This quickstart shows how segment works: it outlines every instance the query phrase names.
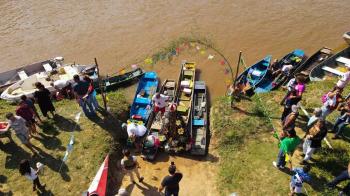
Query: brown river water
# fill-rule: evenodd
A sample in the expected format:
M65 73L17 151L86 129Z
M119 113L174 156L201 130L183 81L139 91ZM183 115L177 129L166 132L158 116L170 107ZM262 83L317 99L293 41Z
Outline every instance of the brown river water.
M344 43L340 35L349 30L350 6L349 0L281 0L277 1L269 0L241 0L211 1L205 0L183 1L166 1L162 0L142 1L129 0L109 1L58 1L29 0L25 1L0 1L0 72L16 67L60 55L65 56L66 62L93 63L93 58L97 57L104 73L110 73L114 72L124 65L133 63L158 51L180 36L197 35L208 38L228 59L231 64L236 64L238 53L242 49L247 65L252 63L270 53L277 58L297 47L303 49L309 54L324 46L335 48ZM219 63L220 59L217 54L213 60L206 59L210 51L205 54L195 54L195 51L188 51L174 59L171 64L159 63L150 68L158 72L162 79L167 78L176 78L178 74L179 62L184 59L198 62L200 71L200 79L207 81L212 97L222 95L225 91L225 81L227 77Z

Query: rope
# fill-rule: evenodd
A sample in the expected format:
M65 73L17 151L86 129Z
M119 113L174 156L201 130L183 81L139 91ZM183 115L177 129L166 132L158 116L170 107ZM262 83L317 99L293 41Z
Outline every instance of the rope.
M58 174L60 174L64 163L67 161L69 153L73 150L74 138L74 133L78 125L80 119L81 113L82 112L78 112L75 116L75 122L76 122L71 134L71 136L69 142L67 146L67 149L65 153L64 157L61 161L60 168L59 166ZM52 191L51 193L50 191L50 196L53 195ZM56 182L53 187L58 183Z

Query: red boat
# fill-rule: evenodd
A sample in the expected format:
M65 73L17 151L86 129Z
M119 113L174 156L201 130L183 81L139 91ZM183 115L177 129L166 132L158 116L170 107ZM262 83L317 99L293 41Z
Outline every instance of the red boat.
M109 159L109 155L107 155L103 163L99 169L90 186L88 190L88 195L106 196L107 184L108 169Z

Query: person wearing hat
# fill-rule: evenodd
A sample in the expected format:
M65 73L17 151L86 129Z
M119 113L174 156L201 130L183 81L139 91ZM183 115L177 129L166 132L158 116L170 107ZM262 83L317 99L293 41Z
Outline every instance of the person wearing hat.
M300 138L296 135L296 133L294 129L289 129L287 132L287 137L281 140L280 143L280 147L277 159L278 160L273 162L273 166L279 169L284 169L286 164L286 156L292 157L293 154L295 150L300 143L301 142ZM289 163L291 163L291 161L289 158Z
M128 149L124 149L123 152L124 157L123 158L121 161L121 164L123 172L127 175L130 176L130 179L133 184L137 183L135 182L133 173L135 173L139 181L139 182L143 182L144 178L145 177L141 177L138 170L139 166L138 162L137 161L136 156L132 156L129 150Z
M321 145L323 138L325 138L327 134L327 129L325 123L325 121L321 119L319 119L309 130L305 137L305 142L304 140L303 148L304 158L301 164L305 164L309 163L306 161L310 160L312 155L315 151L317 149L321 147Z
M181 180L183 176L182 173L178 172L176 172L176 167L174 163L175 162L171 162L171 165L169 166L168 171L170 175L165 177L164 177L158 190L159 190L160 193L164 188L165 190L165 196L178 196L179 194L179 183Z

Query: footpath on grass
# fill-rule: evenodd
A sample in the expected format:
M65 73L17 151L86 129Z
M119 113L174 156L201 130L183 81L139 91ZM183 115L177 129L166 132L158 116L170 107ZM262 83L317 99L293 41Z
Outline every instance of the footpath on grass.
M218 150L220 158L218 180L217 185L221 195L227 195L234 192L240 195L287 195L289 191L290 174L285 173L273 167L271 162L276 160L278 151L278 141L272 135L273 127L267 117L271 117L273 125L279 132L281 129L280 118L283 108L279 104L285 92L281 90L271 92L267 94L254 95L250 100L243 100L236 104L236 109L230 111L230 101L226 98L221 98L214 103L212 109L212 130L218 142ZM338 190L330 190L326 188L325 184L331 180L343 170L347 167L350 153L350 145L347 136L342 140L330 140L334 133L328 133L327 138L334 149L330 149L323 141L322 148L315 154L311 163L311 171L312 181L304 186L307 192L303 193L310 195L318 195L325 194L336 195ZM335 81L329 80L330 81L316 82L307 84L306 91L303 96L302 105L310 112L316 107L320 107L322 104L321 99L322 95L332 89ZM297 121L296 128L298 136L302 138L306 129L307 118L300 109L300 115ZM299 166L299 162L302 160L301 153L301 147L294 154L292 160L293 166ZM335 111L326 120L330 122L328 129L331 129L332 125L339 113ZM349 129L344 131L349 134ZM345 184L340 184L341 188ZM348 92L343 93L345 96Z

